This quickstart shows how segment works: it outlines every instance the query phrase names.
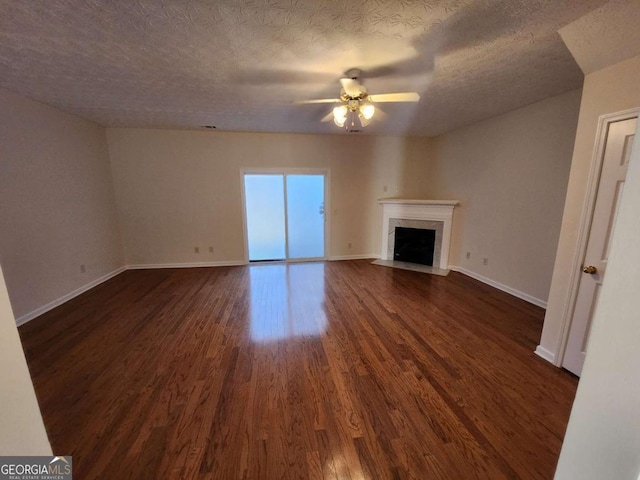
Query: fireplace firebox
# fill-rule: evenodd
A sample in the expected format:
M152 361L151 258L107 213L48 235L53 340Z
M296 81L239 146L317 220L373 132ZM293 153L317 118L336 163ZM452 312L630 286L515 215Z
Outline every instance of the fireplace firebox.
M395 227L394 260L397 261L416 263L429 266L433 266L435 242L436 238L436 230L415 228L399 227Z

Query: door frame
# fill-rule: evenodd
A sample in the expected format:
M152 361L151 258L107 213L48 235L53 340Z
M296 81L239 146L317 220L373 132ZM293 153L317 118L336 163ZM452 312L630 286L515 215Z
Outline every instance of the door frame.
M607 138L610 124L617 122L640 117L640 107L599 116L596 134L596 140L593 151L590 170L580 220L576 245L572 260L569 281L569 293L565 301L562 314L560 335L556 350L557 354L552 364L561 368L563 363L571 325L576 305L581 270L586 254L587 244L592 223L596 199L602 168Z
M244 264L249 264L248 232L247 221L245 187L244 176L247 174L252 175L281 175L285 176L284 186L285 204L285 229L287 229L286 198L286 175L324 175L324 257L292 259L287 258L283 261L289 263L312 261L323 261L330 258L329 252L330 236L330 223L329 219L330 209L330 168L319 168L273 167L266 168L254 167L242 167L240 170L241 200L243 223L244 257ZM286 251L286 255L288 258L288 242L287 240ZM288 231L284 234L288 236Z

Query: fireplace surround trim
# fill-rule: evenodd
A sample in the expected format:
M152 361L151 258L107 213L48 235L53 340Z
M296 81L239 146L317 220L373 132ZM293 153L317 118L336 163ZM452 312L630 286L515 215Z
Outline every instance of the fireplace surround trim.
M379 203L383 206L382 241L380 258L383 260L393 260L388 253L390 229L390 219L434 221L443 223L443 228L439 264L433 266L445 270L449 268L449 255L453 214L454 207L459 205L459 201L455 200L400 199L398 198L390 198L386 199L379 199Z

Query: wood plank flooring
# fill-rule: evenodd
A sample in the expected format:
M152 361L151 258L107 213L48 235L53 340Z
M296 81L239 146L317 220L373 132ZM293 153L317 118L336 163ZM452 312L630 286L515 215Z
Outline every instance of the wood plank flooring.
M532 353L540 336L543 310L457 273L442 277L369 265L367 261L188 269L128 271L20 328L20 332L54 454L73 455L75 479L514 479L552 479L577 384L577 378L544 362Z

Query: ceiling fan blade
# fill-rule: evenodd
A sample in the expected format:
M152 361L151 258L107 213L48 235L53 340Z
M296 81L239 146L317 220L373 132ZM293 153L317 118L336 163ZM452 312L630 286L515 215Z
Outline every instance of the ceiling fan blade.
M420 100L420 95L416 92L404 92L400 93L391 93L385 94L369 95L368 99L374 102L416 102Z
M333 112L329 112L326 116L321 119L320 121L324 123L324 122L328 122L332 121L334 117Z
M361 84L356 80L349 78L341 78L340 81L345 92L348 96L353 97L358 97L364 90Z
M336 77L335 72L305 71L294 69L278 69L256 68L246 68L234 75L234 80L239 83L245 85L293 85L297 84L306 85L325 85L334 82Z
M300 104L310 104L331 103L335 103L340 102L342 101L338 98L332 98L328 99L318 99L304 100L296 101L293 103Z

